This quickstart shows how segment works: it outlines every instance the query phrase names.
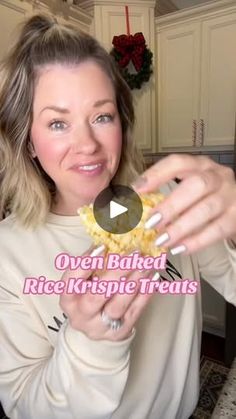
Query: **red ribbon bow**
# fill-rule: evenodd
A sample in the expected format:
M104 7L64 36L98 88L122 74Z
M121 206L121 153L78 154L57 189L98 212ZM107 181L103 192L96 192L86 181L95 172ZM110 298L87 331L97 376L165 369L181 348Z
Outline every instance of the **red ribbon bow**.
M125 35L125 34L118 36L114 36L112 43L117 51L122 55L118 63L120 67L125 67L129 64L130 60L131 60L137 72L141 70L143 63L143 55L145 48L145 39L142 33L139 32L133 35Z

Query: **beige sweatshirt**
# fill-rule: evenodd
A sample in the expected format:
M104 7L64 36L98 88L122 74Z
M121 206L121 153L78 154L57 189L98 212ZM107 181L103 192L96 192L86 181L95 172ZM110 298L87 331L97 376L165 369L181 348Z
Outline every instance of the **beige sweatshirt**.
M195 295L175 295L155 293L146 309L136 325L136 332L128 339L120 342L100 341L92 341L82 333L73 329L69 324L59 305L59 295L27 295L22 293L25 278L44 276L48 279L56 281L61 279L62 273L54 267L55 257L63 251L75 256L81 255L91 244L91 239L87 236L78 216L60 216L50 213L46 224L34 231L24 230L14 222L14 217L10 216L0 223L0 253L1 257L0 286L0 399L7 415L12 419L166 419L187 419L193 411L198 399L199 359L201 332L201 308L200 287ZM236 250L231 250L226 242L221 242L192 256L172 256L168 254L166 270L161 273L163 279L170 281L178 281L188 279L199 280L200 274L229 301L236 305ZM167 186L161 190L167 194L171 191Z

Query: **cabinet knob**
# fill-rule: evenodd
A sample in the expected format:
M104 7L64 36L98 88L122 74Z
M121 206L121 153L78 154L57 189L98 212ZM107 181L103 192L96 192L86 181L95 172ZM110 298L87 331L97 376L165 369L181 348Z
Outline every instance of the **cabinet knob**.
M197 131L197 123L195 119L194 119L192 123L192 144L195 148L196 145Z
M197 141L197 146L199 147L203 146L204 138L204 127L205 129L204 120L202 119L200 119L199 124L199 135Z

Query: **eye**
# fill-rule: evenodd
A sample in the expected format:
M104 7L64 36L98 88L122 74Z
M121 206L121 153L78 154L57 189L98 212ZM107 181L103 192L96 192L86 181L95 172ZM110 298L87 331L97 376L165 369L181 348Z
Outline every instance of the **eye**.
M54 131L62 131L66 128L66 124L63 121L59 120L55 120L49 124L50 129Z
M97 117L95 121L95 123L107 123L112 121L113 120L113 116L111 114L107 113L108 114L102 114Z

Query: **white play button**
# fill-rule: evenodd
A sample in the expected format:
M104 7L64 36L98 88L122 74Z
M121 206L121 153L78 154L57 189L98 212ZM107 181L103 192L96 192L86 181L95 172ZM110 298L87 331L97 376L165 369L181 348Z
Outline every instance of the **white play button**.
M124 234L130 231L138 225L142 216L142 202L137 193L133 191L130 187L122 185L110 185L98 194L95 200L93 207L93 211L95 219L99 226L106 231L113 234Z
M128 211L128 208L120 204L119 204L112 200L111 202L110 200L110 218L112 219Z

